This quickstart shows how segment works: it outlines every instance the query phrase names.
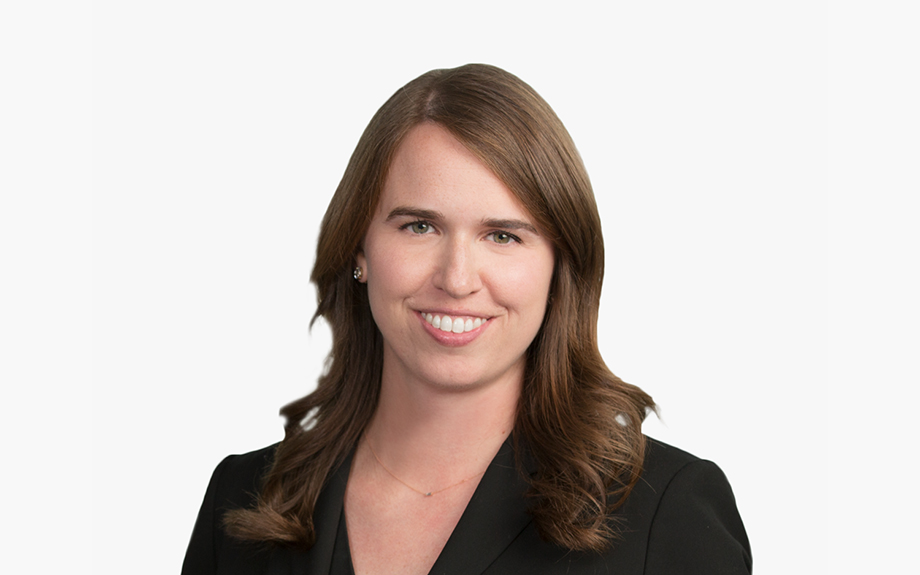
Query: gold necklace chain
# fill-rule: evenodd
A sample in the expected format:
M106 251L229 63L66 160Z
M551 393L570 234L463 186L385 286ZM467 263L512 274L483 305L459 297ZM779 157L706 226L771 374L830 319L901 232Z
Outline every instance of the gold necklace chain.
M474 475L460 481L438 490L432 491L423 491L416 488L406 482L393 473L386 465L384 465L371 444L370 440L365 435L365 441L378 463L389 475L408 488L417 493L426 497L439 493L460 485L480 475L484 474L486 470L481 471Z

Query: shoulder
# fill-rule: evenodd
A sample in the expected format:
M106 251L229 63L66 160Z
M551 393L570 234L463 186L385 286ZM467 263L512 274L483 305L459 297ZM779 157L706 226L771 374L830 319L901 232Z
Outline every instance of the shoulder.
M278 443L261 449L243 454L229 455L218 464L212 476L208 491L214 494L215 500L215 509L225 509L247 507L254 503L255 496L261 489L263 478L270 469L274 459L274 456Z
M658 491L668 487L675 478L688 474L707 473L715 475L727 482L724 475L715 463L705 460L678 448L652 438L647 437L645 458L640 482L644 483Z
M646 437L646 453L645 462L646 472L653 470L668 470L672 471L687 464L701 461L705 461L698 457L685 451L650 437Z
M638 483L623 507L628 530L636 529L643 534L647 573L749 573L752 563L749 543L728 479L716 464L649 437L643 471Z
M260 550L227 537L223 529L223 516L228 510L251 507L255 504L263 479L273 463L276 444L250 453L228 456L220 462L213 473L195 524L183 564L182 575L232 574L254 572L267 561L267 555Z

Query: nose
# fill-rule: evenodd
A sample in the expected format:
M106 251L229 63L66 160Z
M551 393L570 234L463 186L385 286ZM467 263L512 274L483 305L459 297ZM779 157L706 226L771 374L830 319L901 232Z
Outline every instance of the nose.
M451 241L445 243L439 256L438 269L434 276L434 285L454 298L461 298L481 290L482 284L480 271L474 249L464 240L456 238Z

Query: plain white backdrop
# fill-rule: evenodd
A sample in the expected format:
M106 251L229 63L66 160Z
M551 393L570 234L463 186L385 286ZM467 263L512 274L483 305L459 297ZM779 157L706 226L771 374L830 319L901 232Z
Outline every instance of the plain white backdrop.
M3 112L7 124L18 115L21 136L4 141L3 153L17 193L3 199L4 267L22 281L6 284L3 347L21 401L3 402L5 446L12 465L3 482L21 522L4 535L20 555L73 573L177 573L210 473L223 456L263 447L282 438L280 406L311 391L330 345L325 324L308 330L316 299L309 278L319 221L361 133L375 110L400 86L429 69L479 61L499 65L526 80L551 104L571 132L591 175L604 226L607 267L599 330L602 352L615 374L646 389L661 406L662 420L649 419L645 432L719 464L729 477L750 537L757 573L836 573L867 535L872 501L856 512L853 482L866 480L868 429L852 435L829 456L828 438L860 401L838 399L844 375L857 370L857 355L837 346L829 356L828 310L845 309L848 296L828 276L828 266L848 263L828 253L828 232L851 238L855 225L828 217L827 193L853 166L837 157L827 134L846 138L849 126L871 134L876 124L857 125L849 117L851 103L827 96L828 72L851 87L850 63L874 70L855 49L850 62L828 64L826 44L862 30L862 14L852 11L834 28L822 2L679 2L542 4L517 2L312 4L303 2L96 2L92 11L63 3L30 12L4 7L4 68L21 86ZM836 362L834 390L829 387L828 360ZM906 289L916 278L902 276L895 291ZM842 218L861 214L858 200ZM911 226L895 204L892 217ZM56 524L51 537L33 535ZM829 132L828 118L844 121ZM909 354L916 339L900 342Z

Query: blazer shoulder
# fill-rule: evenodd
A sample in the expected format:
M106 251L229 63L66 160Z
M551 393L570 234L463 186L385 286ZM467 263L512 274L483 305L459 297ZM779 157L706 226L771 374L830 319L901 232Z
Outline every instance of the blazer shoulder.
M648 532L659 507L663 496L669 485L681 470L703 460L687 452L652 438L646 436L646 449L641 473L638 481L627 498L623 507L619 508L616 514L629 525L628 532Z
M267 555L257 548L228 538L223 529L223 517L227 510L252 507L255 503L262 484L262 479L272 465L277 444L259 450L240 455L231 455L223 459L213 472L193 530L182 568L182 575L224 575L260 572L267 559Z
M727 478L716 464L659 441L649 439L640 490L648 526L646 565L648 573L722 573L731 574L750 573L752 562L749 542Z
M703 460L692 454L668 444L650 437L646 436L645 473L651 472L668 474L674 473L687 464Z
M256 494L261 490L263 478L270 469L274 460L274 456L278 443L267 447L247 453L227 456L216 468L211 481L216 497L217 507L225 509L247 507L254 503Z

